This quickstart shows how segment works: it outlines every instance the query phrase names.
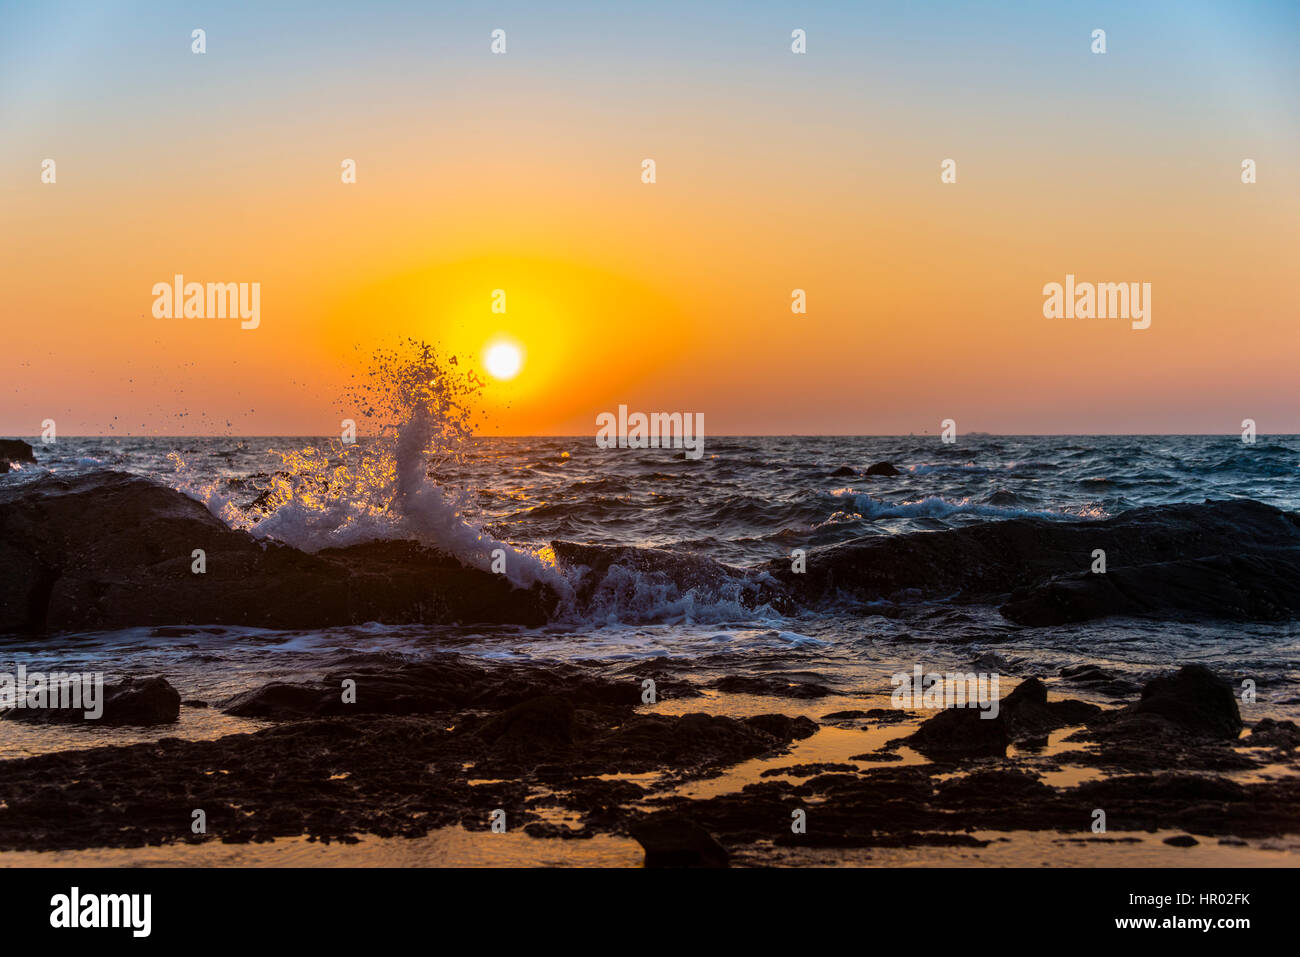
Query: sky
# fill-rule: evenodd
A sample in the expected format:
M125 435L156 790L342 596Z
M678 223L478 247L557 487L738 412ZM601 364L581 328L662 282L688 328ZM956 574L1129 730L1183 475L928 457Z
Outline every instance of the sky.
M948 418L964 433L1238 433L1249 416L1262 434L1300 433L1300 108L1300 4L1252 2L818 3L17 3L0 3L0 434L32 436L53 418L61 435L314 435L338 432L346 388L375 351L414 336L477 365L490 345L508 340L523 353L519 375L490 382L482 397L487 433L589 435L602 411L702 412L708 434L935 434ZM1151 321L1044 317L1045 284L1076 281L1151 283ZM154 285L185 281L259 283L260 321L155 316ZM793 29L806 31L806 54L791 52ZM1242 183L1242 160L1255 160L1257 182ZM791 312L794 289L806 291L806 313ZM193 53L192 30L205 30L206 53ZM945 159L955 160L956 182L940 181ZM1095 29L1105 30L1106 53L1092 53ZM643 159L655 160L655 183L643 183ZM356 183L342 182L345 159L355 160ZM505 31L506 53L490 50L496 29ZM55 160L55 182L42 182L44 160Z

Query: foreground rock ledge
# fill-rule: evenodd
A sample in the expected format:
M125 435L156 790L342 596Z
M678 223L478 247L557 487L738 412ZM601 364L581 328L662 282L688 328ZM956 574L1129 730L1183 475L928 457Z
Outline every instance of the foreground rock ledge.
M150 743L58 753L0 763L0 849L123 847L212 840L237 843L307 835L310 839L354 841L359 835L416 837L448 825L486 832L494 809L506 810L509 829L537 837L580 839L600 834L631 835L645 847L647 865L723 866L730 861L762 861L777 846L827 847L982 846L970 831L1058 831L1089 841L1094 808L1105 808L1110 832L1177 830L1200 836L1271 837L1294 833L1300 820L1300 779L1288 775L1243 784L1214 773L1188 773L1240 754L1227 732L1237 713L1213 676L1195 666L1149 683L1143 698L1101 714L1045 699L1041 684L1027 680L1003 701L1007 734L1019 744L1063 723L1100 742L1101 754L1079 752L1081 760L1104 762L1113 775L1070 788L1049 787L1022 745L1016 758L969 753L945 764L858 769L846 765L806 766L794 782L757 776L740 790L703 800L681 797L677 787L756 758L777 758L818 729L810 719L770 713L741 719L705 714L658 714L636 708L639 674L536 663L495 663L444 654L418 665L386 669L372 662L349 669L369 713L336 713L337 686L329 675L318 685L271 685L224 703L233 713L260 713L274 723L262 730L204 742L167 738ZM1295 767L1300 732L1291 722L1261 722L1243 744L1277 749L1261 759ZM207 813L208 834L191 834L191 811L200 806ZM791 810L808 809L808 833L790 832Z

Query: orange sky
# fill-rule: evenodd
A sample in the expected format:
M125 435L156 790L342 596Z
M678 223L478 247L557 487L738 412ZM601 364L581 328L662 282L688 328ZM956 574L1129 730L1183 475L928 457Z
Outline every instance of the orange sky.
M366 351L413 335L476 360L489 340L508 334L525 348L524 372L484 396L494 434L592 434L597 413L618 408L704 412L709 434L934 432L949 417L965 432L1233 432L1250 416L1263 432L1300 432L1296 263L1300 245L1300 153L1294 114L1274 111L1271 95L1226 102L1212 78L1169 80L1151 64L1044 52L982 59L945 90L925 69L949 62L929 48L898 64L891 94L878 98L849 52L805 66L778 44L730 66L711 64L640 87L660 53L638 46L631 80L611 61L521 55L502 68L476 48L441 96L418 89L398 70L355 77L329 56L300 73L256 55L193 57L186 48L149 68L124 58L153 37L127 37L119 48L91 49L101 80L75 73L47 88L48 113L6 104L7 145L0 159L0 261L4 322L2 432L31 435L53 417L62 434L335 433L344 383L364 368ZM1153 326L1136 332L1123 320L1045 320L1041 288L1069 273L1083 280L1152 283ZM261 283L261 326L242 331L237 321L153 318L151 286L180 272L190 280ZM1249 23L1240 39L1263 90L1286 82L1264 48L1251 52ZM1191 33L1149 38L1145 57L1177 58ZM790 314L791 289L807 289L808 315ZM957 159L958 183L940 184L939 160ZM1259 183L1240 183L1240 160L1257 159ZM41 159L57 158L57 184L39 182ZM339 182L344 157L358 160L358 183ZM642 158L657 160L658 183L640 182ZM490 311L495 288L507 291L506 314Z

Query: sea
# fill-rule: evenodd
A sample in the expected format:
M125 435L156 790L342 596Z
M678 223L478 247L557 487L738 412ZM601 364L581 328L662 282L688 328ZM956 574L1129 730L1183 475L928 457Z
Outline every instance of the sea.
M7 484L114 469L147 477L198 499L233 527L310 550L380 537L417 538L478 564L488 543L513 550L527 579L559 580L549 545L557 541L658 548L747 568L865 536L893 536L1029 517L1055 522L1097 522L1143 506L1244 498L1300 511L1300 436L1261 436L1251 445L1237 435L1016 436L968 434L947 445L937 436L821 437L709 437L698 461L675 449L601 449L591 437L471 437L453 455L430 455L426 443L390 459L387 477L348 464L348 455L365 455L366 437L352 449L322 437L62 437L48 446L35 439L38 463L0 477ZM1053 680L1072 665L1095 664L1139 686L1151 675L1196 661L1228 675L1252 675L1259 697L1248 720L1300 717L1300 624L1113 619L1050 627L1020 627L1002 618L996 608L934 599L777 612L654 579L612 591L609 600L537 627L357 624L323 629L279 631L178 621L166 626L0 639L0 670L103 672L106 676L163 675L187 698L213 704L272 680L310 680L359 653L412 661L448 652L506 661L566 661L621 673L657 658L700 686L735 675L824 685L846 696L888 701L895 673L975 668ZM0 723L0 758L158 737L154 729L33 728ZM186 709L170 736L208 737L261 726L211 708ZM394 471L425 484L421 515L392 515ZM868 465L892 462L897 476L867 476ZM1069 695L1115 705L1087 688L1070 687Z

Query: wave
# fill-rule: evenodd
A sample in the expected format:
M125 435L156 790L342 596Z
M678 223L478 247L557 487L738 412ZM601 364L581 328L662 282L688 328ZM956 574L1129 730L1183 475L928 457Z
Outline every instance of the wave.
M178 453L172 453L177 488L201 501L230 527L244 529L257 538L278 541L310 553L374 541L412 540L450 555L471 567L491 572L501 567L508 579L524 589L541 582L566 594L567 583L540 550L522 548L494 537L464 517L470 489L437 483L432 477L460 462L471 436L475 397L484 386L475 373L462 371L454 356L443 361L430 345L410 339L397 349L376 351L368 376L345 397L350 408L362 409L374 432L362 443L336 440L326 447L309 446L279 452L282 462L257 510L237 503L227 487L198 475Z
M961 515L966 515L989 519L1030 518L1059 519L1100 519L1106 517L1105 511L1098 507L1076 506L1058 510L1031 509L1015 506L972 501L968 498L953 500L938 496L928 496L918 500L894 504L882 501L864 493L858 493L851 489L832 490L832 495L848 500L852 504L853 513L844 517L860 516L866 519L886 519L919 518L945 519Z

